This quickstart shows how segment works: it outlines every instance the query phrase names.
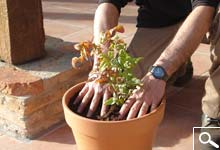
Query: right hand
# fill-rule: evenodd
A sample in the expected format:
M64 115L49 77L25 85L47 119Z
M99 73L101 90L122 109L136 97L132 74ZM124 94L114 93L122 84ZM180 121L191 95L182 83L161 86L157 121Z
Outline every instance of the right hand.
M93 80L95 81L91 81L87 82L83 88L78 95L74 102L74 105L80 104L77 110L78 113L82 113L88 105L90 105L89 108L87 115L87 117L91 117L97 109L99 105L101 99L103 100L101 109L100 116L102 116L106 113L108 108L107 107L105 104L105 101L109 99L111 96L110 90L108 86L108 84L101 83L97 81L98 79ZM105 53L108 51L109 45L110 37L114 36L116 32L124 33L124 29L123 26L118 25L104 34L106 34L106 39L105 43L102 43L102 52ZM78 59L73 59L72 62L73 66L78 67L80 66L83 61L83 59L82 57ZM100 35L96 35L93 39L93 43L100 45ZM98 66L98 59L95 54L94 58L93 69L96 70ZM75 47L77 48L75 49L81 49L79 48ZM87 52L85 55L87 56Z
M105 101L109 99L111 96L111 94L109 88L107 84L100 83L95 80L93 81L87 82L83 88L78 95L74 102L74 106L75 105L79 104L79 106L77 110L78 113L82 113L88 105L90 105L89 108L87 115L87 117L91 117L94 114L98 107L101 99L102 99L101 116L102 116L106 113L108 108L107 107L105 104Z

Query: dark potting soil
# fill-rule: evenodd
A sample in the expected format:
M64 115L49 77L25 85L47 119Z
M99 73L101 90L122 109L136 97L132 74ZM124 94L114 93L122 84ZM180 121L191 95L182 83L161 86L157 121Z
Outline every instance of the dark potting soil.
M90 117L90 119L106 121L116 121L120 120L118 119L120 107L115 105L111 106L108 107L110 107L108 111L104 116L100 116L101 108L102 104L102 100L101 99L98 107L96 111L92 117ZM78 93L72 97L71 98L69 103L68 106L73 112L81 116L88 118L87 116L86 116L89 109L89 105L90 106L89 104L85 109L83 113L79 113L77 112L77 108L78 108L80 103L76 105L73 104L78 94Z

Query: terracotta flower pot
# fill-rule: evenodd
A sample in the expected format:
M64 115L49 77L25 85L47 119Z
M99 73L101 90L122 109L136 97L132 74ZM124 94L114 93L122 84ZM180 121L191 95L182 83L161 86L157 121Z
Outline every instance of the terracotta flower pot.
M73 112L68 108L68 104L70 100L77 92L81 90L85 83L80 83L71 88L67 91L63 97L63 106L64 110L65 118L68 124L71 128L75 137L78 150L152 150L152 145L156 131L162 119L164 114L165 104L164 100L158 108L154 111L142 117L129 120L119 121L101 121L89 119L81 116Z

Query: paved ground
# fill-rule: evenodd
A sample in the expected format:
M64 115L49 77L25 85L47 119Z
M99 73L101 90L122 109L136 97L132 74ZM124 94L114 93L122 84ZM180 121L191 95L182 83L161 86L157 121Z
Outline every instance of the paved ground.
M166 113L164 120L159 129L154 147L154 150L181 150L192 149L192 136L193 126L200 126L201 105L201 101L204 91L204 84L209 66L210 66L208 45L200 45L200 46L193 56L192 59L194 67L194 77L192 81L183 88L177 88L171 87L168 92ZM78 42L82 40L86 40L92 36L93 16L97 5L95 0L43 0L44 21L45 31L48 36L59 38L69 42ZM21 142L5 136L0 134L0 150L72 150L76 150L76 145L70 130L64 123L61 127L48 133L42 137L33 141L25 142ZM126 32L123 36L127 42L129 42L135 30L135 19L137 6L133 5L130 5L123 10L121 19L120 20L121 24L125 26Z

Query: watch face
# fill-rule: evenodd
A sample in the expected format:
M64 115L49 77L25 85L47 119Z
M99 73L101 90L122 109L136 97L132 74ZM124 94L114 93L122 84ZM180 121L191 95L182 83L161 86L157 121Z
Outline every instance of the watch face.
M164 77L165 75L164 70L160 67L156 66L153 70L152 74L157 78L159 78L159 79Z

